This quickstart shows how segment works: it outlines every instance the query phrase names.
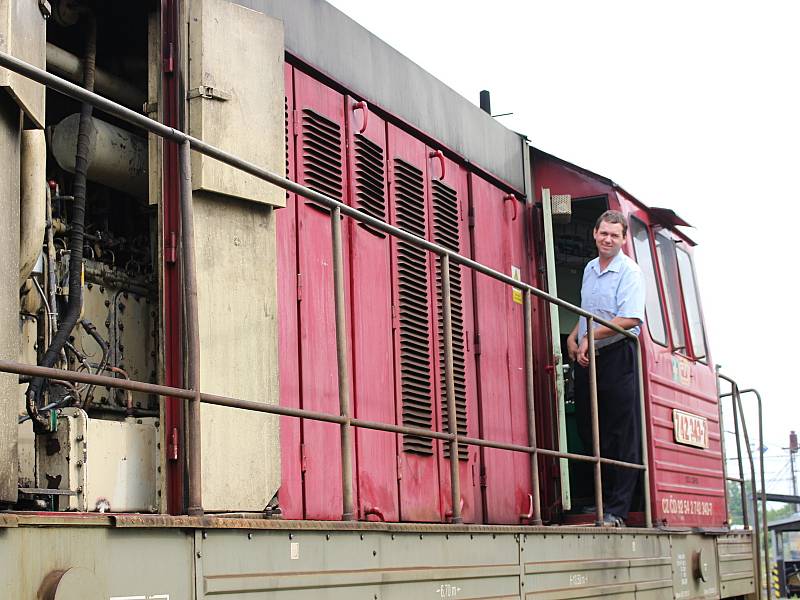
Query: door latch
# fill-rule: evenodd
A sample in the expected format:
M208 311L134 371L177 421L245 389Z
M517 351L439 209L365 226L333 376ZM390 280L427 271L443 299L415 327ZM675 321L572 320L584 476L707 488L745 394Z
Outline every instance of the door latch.
M233 97L229 92L210 86L201 85L196 88L189 90L187 95L187 99L200 98L210 99L222 101L228 101Z

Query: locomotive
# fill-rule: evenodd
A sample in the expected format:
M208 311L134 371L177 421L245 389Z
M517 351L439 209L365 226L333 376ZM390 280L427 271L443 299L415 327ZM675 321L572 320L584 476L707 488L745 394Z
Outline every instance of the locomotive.
M687 224L670 209L647 206L613 181L534 147L325 2L318 0L166 0L150 3L3 0L1 152L10 166L3 176L2 357L3 416L0 422L0 551L6 559L0 586L9 598L401 597L684 598L756 597L760 591L758 535L729 525L727 481L745 484L740 450L738 479L726 473L720 376L711 360L692 258L695 244L679 227ZM562 355L566 336L580 316L604 322L578 308L582 268L593 257L592 227L606 209L620 210L629 221L625 251L642 268L647 288L646 319L638 339L644 462L620 465L641 472L635 508L625 529L602 527L601 475L610 461L577 437L570 366ZM735 380L731 385L737 434L748 435Z

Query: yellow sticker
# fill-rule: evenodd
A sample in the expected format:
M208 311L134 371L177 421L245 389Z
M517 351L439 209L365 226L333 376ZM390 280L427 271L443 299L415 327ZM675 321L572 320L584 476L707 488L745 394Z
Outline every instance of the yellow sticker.
M522 290L516 288L512 288L512 298L515 303L522 304L523 302L523 295ZM519 267L512 265L511 268L511 276L514 280L518 281L522 281L521 274L521 270Z
M686 359L680 356L672 355L672 377L674 382L687 386L691 385L691 363Z

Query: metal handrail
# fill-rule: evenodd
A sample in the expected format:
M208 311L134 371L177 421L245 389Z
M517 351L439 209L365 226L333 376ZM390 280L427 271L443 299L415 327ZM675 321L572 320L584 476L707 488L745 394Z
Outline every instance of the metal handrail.
M184 264L184 282L189 300L185 314L187 325L190 390L21 364L13 361L0 361L0 371L95 384L189 400L188 423L188 504L191 514L202 514L200 475L200 402L262 412L338 423L341 429L343 520L354 519L352 484L352 426L445 440L450 443L451 471L452 522L461 522L458 447L460 443L527 453L531 455L532 502L531 523L541 524L537 455L543 455L595 463L595 493L597 525L603 524L601 464L643 470L645 525L652 525L642 365L642 349L638 336L581 308L448 249L364 213L345 204L219 149L176 129L169 127L5 53L0 52L0 65L70 97L86 103L179 145L179 171L181 187L181 215ZM331 209L331 216L340 415L282 407L202 393L199 388L199 337L192 228L187 222L191 216L191 181L190 150L196 151ZM443 336L445 340L445 374L449 433L361 420L349 416L349 376L347 368L347 343L340 215L346 215L387 234L439 255L443 304ZM455 420L455 408L452 325L449 303L443 301L450 296L450 262L470 268L523 292L525 317L526 394L529 419L529 447L459 436ZM587 318L589 335L590 393L593 438L597 438L590 456L538 448L536 442L533 382L531 295ZM636 347L642 434L641 439L642 465L605 458L600 455L593 323L598 323L636 342Z
M741 429L747 451L751 475L752 503L754 522L754 545L756 557L758 589L760 590L763 580L767 582L766 589L767 599L772 598L772 590L769 584L769 572L770 558L766 501L764 461L763 420L763 408L761 394L755 389L751 388L740 390L735 380L719 372L719 367L717 367L717 377L729 383L731 387L731 393L719 393L720 407L720 415L722 411L722 398L731 397L734 422L734 431L737 447L737 460L739 468L739 477L724 476L724 480L739 483L742 504L743 522L746 528L749 524L745 505L746 491L739 432L739 420L741 420ZM759 522L759 496L756 486L756 471L741 399L741 394L753 393L757 398L758 422L759 465L761 490L761 522ZM762 533L764 558L762 571L761 552L758 547ZM723 451L723 466L726 458ZM720 428L724 434L721 421Z

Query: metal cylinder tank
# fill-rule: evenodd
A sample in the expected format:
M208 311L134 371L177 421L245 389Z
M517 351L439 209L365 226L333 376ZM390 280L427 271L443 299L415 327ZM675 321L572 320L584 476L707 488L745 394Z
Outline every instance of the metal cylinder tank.
M88 179L145 200L148 192L147 165L148 167L147 140L133 133L97 119L93 117L90 138L89 166L87 175ZM52 144L52 152L61 168L74 173L77 138L80 114L72 114L64 119L53 129Z

